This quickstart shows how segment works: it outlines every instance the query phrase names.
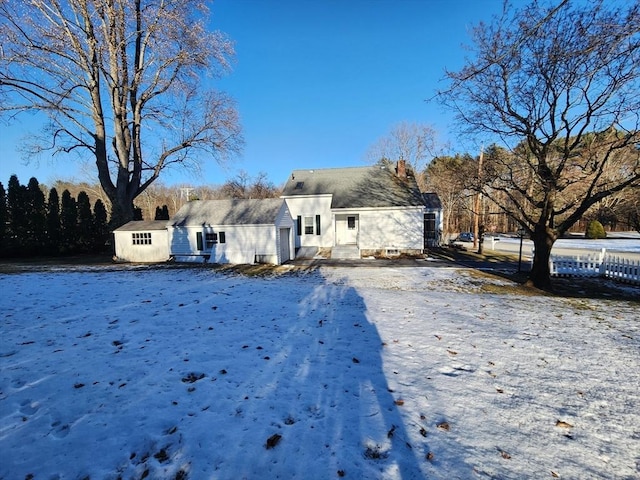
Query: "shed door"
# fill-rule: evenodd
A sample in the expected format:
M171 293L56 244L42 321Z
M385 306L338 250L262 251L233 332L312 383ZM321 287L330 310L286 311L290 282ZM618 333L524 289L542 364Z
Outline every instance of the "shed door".
M290 228L279 228L280 238L280 254L281 264L291 259L290 254Z

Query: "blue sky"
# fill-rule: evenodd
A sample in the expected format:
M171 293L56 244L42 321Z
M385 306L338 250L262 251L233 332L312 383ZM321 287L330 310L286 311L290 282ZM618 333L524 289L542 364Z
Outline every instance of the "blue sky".
M219 184L234 176L242 169L254 176L263 171L277 185L282 184L293 169L356 166L365 164L367 149L402 121L431 124L435 127L441 140L449 140L461 151L474 150L479 147L457 143L449 115L435 102L426 102L438 88L443 88L444 68L456 70L463 64L472 26L500 12L503 0L216 0L211 7L211 26L228 34L235 41L236 55L233 71L217 84L237 101L246 142L243 154L224 167L212 161L204 164L201 175L176 171L167 172L161 179L166 184ZM49 183L58 178L84 180L96 178L95 169L89 162L84 167L72 157L41 158L25 166L17 148L23 135L39 131L34 117L24 116L9 125L0 123L0 181L5 184L11 174L16 173L23 185L33 175L42 183Z

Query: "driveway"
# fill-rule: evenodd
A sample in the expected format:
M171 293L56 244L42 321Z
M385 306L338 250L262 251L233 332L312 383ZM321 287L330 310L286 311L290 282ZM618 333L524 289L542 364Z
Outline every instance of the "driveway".
M370 258L352 259L327 259L323 258L309 259L297 259L287 263L294 265L311 267L315 266L342 267L346 266L353 267L374 267L378 268L389 267L445 267L460 266L477 269L488 270L498 270L502 271L509 270L515 273L518 269L518 259L510 255L498 254L491 252L481 256L468 252L445 248L431 250L425 257ZM522 271L529 271L529 262L523 259L522 266Z

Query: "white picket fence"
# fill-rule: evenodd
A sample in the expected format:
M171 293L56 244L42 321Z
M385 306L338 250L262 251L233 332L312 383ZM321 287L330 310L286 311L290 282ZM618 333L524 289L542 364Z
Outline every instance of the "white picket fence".
M552 276L569 276L596 277L600 276L635 284L640 284L640 261L635 261L618 254L608 254L604 248L599 252L576 255L551 255L549 260L551 273Z

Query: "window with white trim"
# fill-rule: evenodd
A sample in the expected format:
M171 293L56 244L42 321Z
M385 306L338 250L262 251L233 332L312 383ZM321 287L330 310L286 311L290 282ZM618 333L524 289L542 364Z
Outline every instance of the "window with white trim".
M132 244L135 245L150 245L152 244L152 240L151 233L149 232L133 232L132 235Z
M206 232L205 235L205 247L207 250L212 248L214 245L218 243L218 237L217 233L211 232Z
M305 216L304 219L304 231L305 235L310 235L314 234L314 217L312 216Z
M219 232L203 232L196 232L197 251L207 251L213 248L217 244L222 244L226 243L226 235L224 231Z
M312 216L306 215L308 216L297 216L296 225L296 232L298 236L305 235L321 235L321 216L319 215Z

